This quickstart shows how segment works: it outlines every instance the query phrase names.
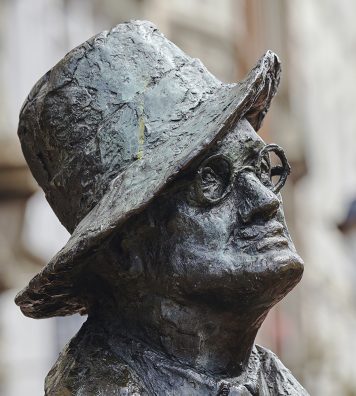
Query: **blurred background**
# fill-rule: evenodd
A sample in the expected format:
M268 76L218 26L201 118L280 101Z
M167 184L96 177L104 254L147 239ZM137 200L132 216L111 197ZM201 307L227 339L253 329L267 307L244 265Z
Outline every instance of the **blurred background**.
M85 318L77 316L36 321L23 316L13 302L14 296L28 281L65 243L69 236L52 212L31 176L22 155L16 133L19 109L34 83L72 48L98 32L130 19L147 19L155 22L163 33L191 56L200 58L210 71L226 83L240 80L268 48L274 51L281 57L283 69L281 86L261 133L266 142L275 142L285 148L293 170L284 194L285 209L290 230L306 266L303 281L269 315L258 336L258 342L272 349L312 395L356 395L356 366L354 362L356 346L356 180L356 25L354 21L356 2L345 0L299 1L271 0L5 0L0 0L0 363L0 394L4 396L37 396L43 394L43 381L62 347L79 328Z

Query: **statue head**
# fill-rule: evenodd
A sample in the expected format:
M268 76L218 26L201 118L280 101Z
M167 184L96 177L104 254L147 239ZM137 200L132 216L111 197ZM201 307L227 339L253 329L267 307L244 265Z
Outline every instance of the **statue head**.
M25 315L38 318L87 312L90 308L97 278L101 278L112 285L125 285L121 290L135 289L149 292L159 289L163 295L185 300L189 299L236 309L243 307L262 307L266 311L298 282L302 273L302 261L296 253L286 227L279 193L289 173L289 166L283 150L276 145L267 145L256 135L279 83L280 64L275 54L267 52L244 80L236 84L223 84L208 72L199 60L190 58L162 35L155 26L147 22L133 21L99 34L70 52L37 83L26 100L20 114L19 135L26 160L57 216L72 235L67 244L15 299Z
M290 171L289 165L282 149L274 144L266 145L244 117L231 127L230 131L171 182L161 194L137 216L132 217L122 229L109 238L106 248L101 250L99 262L110 263L103 272L94 262L90 269L95 283L101 278L109 282L111 286L99 285L97 290L100 295L102 291L115 290L118 295L121 309L128 301L136 301L140 294L144 299L154 294L160 298L178 300L186 305L195 303L222 311L246 312L254 316L256 312L265 313L292 289L299 280L303 271L303 263L296 251L287 229L283 212L280 191ZM102 311L102 299L97 308Z

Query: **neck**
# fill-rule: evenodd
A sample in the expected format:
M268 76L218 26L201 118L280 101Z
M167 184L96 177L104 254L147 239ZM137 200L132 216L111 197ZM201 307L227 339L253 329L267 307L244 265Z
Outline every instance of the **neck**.
M122 304L122 299L119 308L100 314L100 323L104 325L113 345L119 342L122 335L142 341L149 347L165 354L170 358L188 365L196 370L229 377L238 376L247 366L257 332L267 313L244 311L243 313L217 312L210 307L190 303L189 307L181 303L159 297L145 297L139 302L127 304Z

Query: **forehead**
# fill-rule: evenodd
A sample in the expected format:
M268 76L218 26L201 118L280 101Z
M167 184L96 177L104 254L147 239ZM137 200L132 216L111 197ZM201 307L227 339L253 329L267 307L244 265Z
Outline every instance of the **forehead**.
M235 161L243 160L247 157L253 156L253 155L258 153L260 149L266 145L265 143L259 136L247 120L244 118L239 121L225 136L219 143L217 147L217 152L225 155Z

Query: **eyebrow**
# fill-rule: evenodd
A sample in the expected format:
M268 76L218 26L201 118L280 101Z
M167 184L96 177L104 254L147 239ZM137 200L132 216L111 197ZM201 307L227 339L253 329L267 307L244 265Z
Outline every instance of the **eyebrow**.
M257 158L259 153L261 149L267 145L267 144L261 141L257 140L252 142L252 144L245 145L241 142L242 149L237 151L237 147L233 148L236 150L224 150L221 154L225 155L230 158L233 163L238 159L240 160L241 164L246 164L250 163ZM207 158L211 156L211 155L218 154L218 150L214 151L216 152L206 157ZM250 143L250 141L247 142Z

